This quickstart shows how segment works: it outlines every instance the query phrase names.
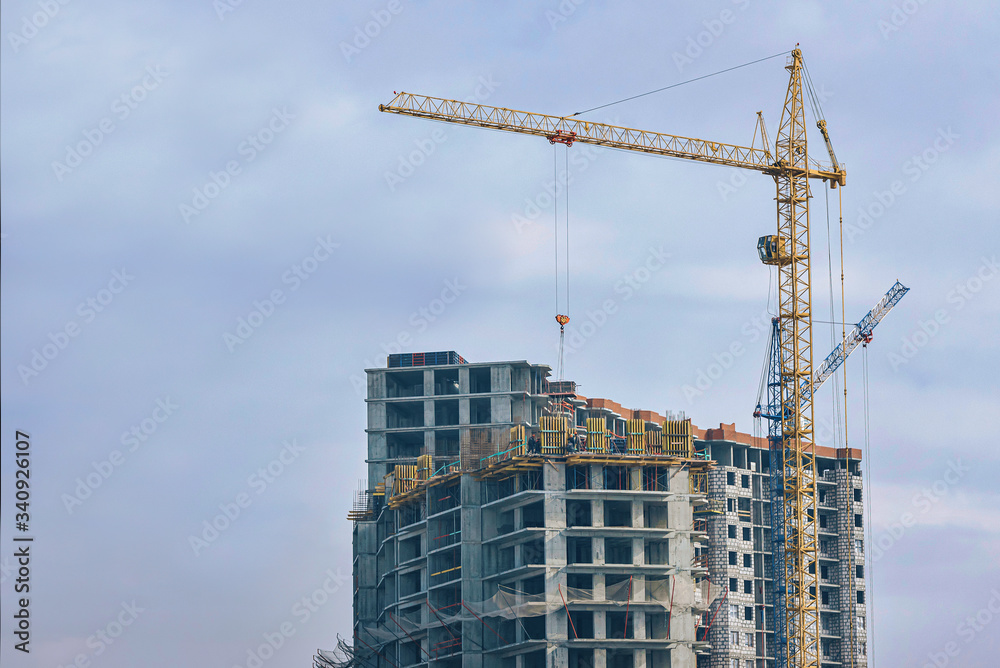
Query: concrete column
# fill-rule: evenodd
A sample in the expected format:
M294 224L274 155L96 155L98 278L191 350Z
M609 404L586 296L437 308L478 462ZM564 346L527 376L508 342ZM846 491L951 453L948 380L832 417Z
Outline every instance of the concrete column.
M429 430L424 432L424 449L425 453L431 455L432 457L436 455L436 448L435 431Z
M644 527L645 522L644 509L644 501L640 499L632 501L632 526L635 527L640 528Z
M606 639L606 623L607 625L606 616L606 611L602 610L598 610L593 613L594 633L595 639ZM596 658L596 650L595 652L595 660Z
M492 392L507 392L511 390L511 369L509 365L496 366L491 368L491 388Z
M430 427L435 426L435 421L434 400L423 400L424 420L423 422L424 426Z
M495 423L505 423L511 421L511 396L493 396L491 402L491 421Z
M385 371L373 371L368 373L367 382L367 398L372 399L380 399L386 397L385 382Z
M604 508L604 504L603 500L597 499L591 501L592 527L604 527L604 516L603 512Z
M632 620L634 639L641 640L646 639L645 628L645 613L634 609L629 612ZM641 650L644 656L644 650Z
M462 597L467 600L478 601L482 600L485 594L483 581L485 562L482 543L483 514L481 509L483 486L470 475L462 475L460 481L460 489L462 505L460 510L461 530ZM463 643L463 667L479 668L483 666L481 651L472 640L481 645L485 642L483 635L485 630L478 621L462 623Z
M566 562L566 544L565 529L566 525L565 482L565 464L557 464L553 466L543 466L544 489L548 492L545 496L543 509L545 532L545 587L546 595L549 600L559 600L559 590L561 586L564 596L567 579L565 570ZM560 609L554 613L547 616L547 637L559 641L569 638L569 627L567 615L564 610ZM568 666L568 654L565 648L549 646L548 650L547 665L558 666Z
M470 383L469 380L469 368L461 366L458 368L459 380L459 394L469 394Z
M459 399L459 425L470 425L470 399Z
M690 646L686 646L682 644L678 644L673 647L670 655L671 665L682 666L693 666L697 665L697 658Z
M594 668L606 668L607 664L606 649L595 649L594 656ZM603 612L602 614L602 627L603 625ZM595 627L596 625L596 613L595 615ZM693 665L693 663L689 665Z
M434 371L425 369L423 376L423 396L434 396Z
M368 423L368 429L386 429L386 409L384 401L375 401L367 403Z
M593 601L601 601L605 600L606 596L605 579L603 574L595 573L593 576Z
M646 600L645 576L643 575L633 576L632 591L633 589L632 600L641 602Z

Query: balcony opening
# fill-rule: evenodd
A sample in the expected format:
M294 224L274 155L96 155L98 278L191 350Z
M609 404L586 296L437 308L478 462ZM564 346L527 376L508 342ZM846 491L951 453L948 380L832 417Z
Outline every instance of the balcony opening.
M609 639L633 638L633 626L635 615L630 614L626 617L626 611L609 611L605 612L606 622L606 637ZM611 665L611 649L608 652L608 665ZM631 657L631 650L628 655Z
M470 409L470 424L488 424L492 422L491 405L491 400L488 398L482 398L480 399L471 399L469 403Z
M386 397L391 398L423 396L423 371L407 371L405 372L392 372L386 373Z
M424 417L423 402L403 402L399 403L386 403L386 424L387 428L401 428L424 427Z
M441 369L434 371L434 394L439 396L444 395L448 395L459 394L458 369Z
M545 526L544 515L544 503L540 501L522 507L522 519L524 528L540 528Z
M669 556L669 540L659 540L657 541L646 541L644 548L645 552L644 556L646 565L667 565Z
M571 500L566 502L566 527L575 527L582 526L587 527L592 526L591 504L591 500Z
M390 459L398 458L415 459L423 453L424 439L424 434L421 432L405 432L403 433L390 433L386 435L387 455Z
M570 537L566 539L567 559L567 564L573 564L577 563L586 564L593 563L592 540L590 537Z
M459 404L458 400L437 400L434 402L435 422L435 426L455 426L459 424Z
M478 367L469 369L470 389L470 393L487 393L491 392L491 369L488 367Z
M631 565L633 563L632 542L632 538L605 538L605 564L627 564Z
M630 501L604 501L604 526L611 527L632 527L632 505Z

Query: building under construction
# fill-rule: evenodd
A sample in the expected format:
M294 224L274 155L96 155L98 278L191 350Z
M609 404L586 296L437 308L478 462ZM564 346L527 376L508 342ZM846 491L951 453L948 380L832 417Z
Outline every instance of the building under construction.
M351 664L371 666L508 667L657 667L760 668L774 666L775 627L768 440L736 432L733 424L702 431L683 416L628 409L612 401L581 396L572 381L549 381L550 367L521 361L468 363L454 352L391 355L387 368L368 369L368 473L349 516L353 520L354 628ZM816 447L819 630L821 666L866 666L864 555L859 451ZM316 666L335 665L321 653Z

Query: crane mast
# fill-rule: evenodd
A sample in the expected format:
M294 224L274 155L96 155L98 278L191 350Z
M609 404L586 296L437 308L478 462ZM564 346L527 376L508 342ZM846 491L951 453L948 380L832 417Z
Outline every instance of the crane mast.
M778 343L781 364L780 381L782 405L791 408L782 418L783 461L779 461L783 471L783 524L785 584L785 649L788 665L805 668L818 667L819 623L818 596L816 481L815 452L813 437L814 412L811 397L802 392L802 381L812 377L812 339L809 199L807 138L802 91L802 53L796 48L788 65L790 79L776 142L775 156L779 165L787 167L776 176L777 234L779 245L783 240L786 252L777 257L779 317L783 325Z
M846 185L846 172L841 164L825 167L809 163L804 112L801 50L794 48L788 60L789 81L774 151L755 148L590 122L573 117L553 116L399 92L389 104L379 105L379 111L536 136L569 146L577 142L753 170L772 176L776 183L777 234L762 237L757 246L763 263L778 266L780 336L776 343L780 367L775 370L779 404L786 407L775 430L781 446L771 450L781 455L771 461L772 472L780 469L780 510L773 530L782 535L782 556L785 590L775 606L776 639L777 667L819 668L819 616L817 594L816 472L813 436L813 396L805 390L813 376L809 213L810 179L819 179L834 187ZM820 128L835 162L825 122Z

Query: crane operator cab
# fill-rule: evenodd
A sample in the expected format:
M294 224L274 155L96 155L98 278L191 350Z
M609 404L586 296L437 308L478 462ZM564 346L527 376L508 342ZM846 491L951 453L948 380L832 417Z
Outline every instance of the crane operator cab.
M785 240L781 237L777 235L767 235L759 238L757 246L758 252L761 262L767 265L781 265L786 264L790 261L785 248Z

